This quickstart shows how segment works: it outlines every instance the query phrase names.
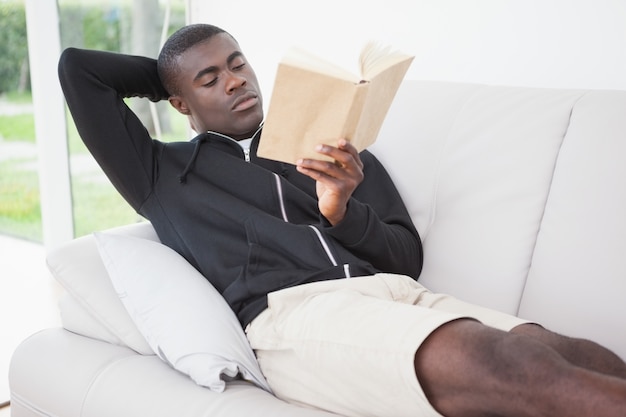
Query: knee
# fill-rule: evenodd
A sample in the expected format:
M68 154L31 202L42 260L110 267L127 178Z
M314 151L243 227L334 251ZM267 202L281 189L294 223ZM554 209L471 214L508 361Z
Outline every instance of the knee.
M506 333L469 320L460 320L443 325L427 339L418 350L415 359L415 371L426 396L434 407L444 415L455 415L458 410L475 410L478 416L482 410L487 413L488 409L481 409L487 404L492 405L504 399L519 398L518 393L533 385L539 358L543 356L536 346L527 346L527 337Z
M557 351L537 340L528 336L509 333L502 333L487 351L489 357L485 365L493 378L500 383L507 385L515 384L526 387L539 386L538 382L544 384L562 377L571 366Z
M451 322L435 334L432 341L426 340L424 353L421 347L416 356L416 372L421 372L417 365L426 367L446 377L458 380L466 379L472 388L476 390L475 381L481 381L481 386L498 387L529 386L536 385L539 380L544 381L560 378L570 367L569 363L556 351L540 341L526 335L506 332L491 328L474 321ZM430 357L421 358L421 352ZM430 353L425 351L430 348Z
M605 374L616 376L622 378L626 378L626 363L615 353L595 342L590 340L570 337L558 334L545 329L541 326L528 324L519 326L513 329L512 333L529 336L541 342L555 350L566 360L573 365Z
M545 395L545 387L567 377L572 368L556 351L529 336L505 332L488 327L474 321L460 320L443 326L429 337L418 351L415 358L415 371L427 397L434 407L443 414L455 415L454 411L470 409L476 411L476 415L492 411L494 406L499 405L505 408L517 404L521 407L528 407L539 398ZM486 409L482 408L487 404L491 405Z

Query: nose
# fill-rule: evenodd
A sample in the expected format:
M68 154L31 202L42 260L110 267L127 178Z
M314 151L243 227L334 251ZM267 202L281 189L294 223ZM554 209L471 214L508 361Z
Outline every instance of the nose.
M230 72L226 83L226 89L228 94L232 93L238 88L240 88L246 85L247 81L245 77L237 74L231 73Z

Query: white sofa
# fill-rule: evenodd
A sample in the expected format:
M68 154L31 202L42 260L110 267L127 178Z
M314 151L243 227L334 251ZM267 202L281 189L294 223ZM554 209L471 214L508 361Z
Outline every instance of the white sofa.
M434 82L404 81L373 150L382 159L398 186L424 241L425 263L420 281L431 289L536 321L562 333L596 340L626 359L626 95L626 91L556 90ZM46 329L25 340L14 353L9 371L13 417L49 416L80 417L159 417L322 416L328 413L289 405L246 382L230 382L222 394L200 387L145 350L145 342L114 327L116 322L129 322L121 303L101 318L88 307L112 291L92 236L75 240L49 254L48 261L56 277L67 286L68 279L80 288L70 288L60 307L65 328ZM113 231L155 240L151 226L145 222Z

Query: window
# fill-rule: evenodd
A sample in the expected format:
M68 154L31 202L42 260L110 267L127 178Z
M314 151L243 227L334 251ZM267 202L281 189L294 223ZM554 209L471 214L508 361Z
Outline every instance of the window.
M0 54L3 58L0 68L0 233L42 242L45 234L41 210L40 167L38 143L46 138L36 139L35 120L30 81L25 0L0 0ZM163 39L186 22L186 0L57 0L61 49L71 46L85 48L98 49L156 57ZM73 214L73 236L78 237L95 231L142 220L119 195L97 165L80 140L70 115L66 111L71 191L71 210ZM168 103L158 103L153 109L147 100L133 100L128 103L156 137L163 140L183 139L189 134L185 119L177 115Z

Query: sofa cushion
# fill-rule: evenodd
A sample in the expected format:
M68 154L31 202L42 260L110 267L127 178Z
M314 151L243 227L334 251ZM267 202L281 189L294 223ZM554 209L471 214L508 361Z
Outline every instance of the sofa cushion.
M58 328L42 330L22 342L12 356L9 376L11 383L11 416L16 417L42 417L46 416L73 417L242 417L337 417L336 415L287 403L247 382L241 381L229 382L224 392L217 393L199 386L186 376L172 369L155 356L138 355L128 349L77 335Z
M73 296L69 292L65 291L60 297L58 302L62 324L65 329L71 332L95 339L107 342L115 345L129 347L126 343L117 336L114 332L109 330L102 322L97 319ZM128 316L129 323L128 326L136 336L137 340L141 339L142 350L142 354L150 355L154 354L143 337L138 331Z
M387 168L401 193L423 240L424 248L424 266L419 281L432 291L452 294L466 301L516 315L529 270L559 150L568 128L572 108L585 92L576 90L557 90L411 81L406 81L396 98L373 150ZM412 109L409 117L404 109Z
M96 240L102 259L117 293L137 327L160 358L179 371L189 376L198 384L217 392L225 390L225 380L231 380L239 374L245 379L265 389L270 390L259 368L252 350L237 318L221 295L197 270L175 251L158 242L127 236L103 233L96 233Z
M626 313L626 167L623 160L626 153L626 92L606 91L590 91L581 98L573 109L569 128L559 155L531 267L520 307L520 314L532 320L540 320L546 326L572 336L589 338L600 343L626 359L626 338L623 330Z
M49 251L47 255L47 264L54 278L61 284L68 294L61 299L60 307L63 326L70 331L114 344L128 347L141 354L150 355L154 353L127 313L115 292L101 259L93 235L87 235L66 243ZM150 223L144 222L111 229L109 233L121 233L158 241L157 235Z

